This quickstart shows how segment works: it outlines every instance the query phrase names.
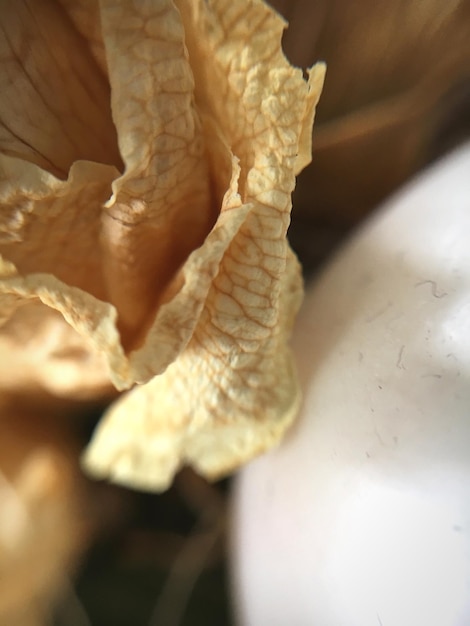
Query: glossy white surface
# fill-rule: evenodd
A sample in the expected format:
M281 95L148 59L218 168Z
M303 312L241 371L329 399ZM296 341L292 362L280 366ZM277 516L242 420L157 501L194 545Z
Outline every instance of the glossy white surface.
M393 199L351 241L310 290L296 328L294 346L305 397L301 417L280 448L253 462L241 472L236 485L233 507L232 562L235 601L239 626L469 626L470 618L470 145L466 145L424 174Z

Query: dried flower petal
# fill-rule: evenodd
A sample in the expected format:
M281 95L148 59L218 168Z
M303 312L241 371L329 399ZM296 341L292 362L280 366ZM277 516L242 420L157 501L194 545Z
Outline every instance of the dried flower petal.
M188 461L210 476L225 472L277 441L295 414L299 396L286 342L302 293L300 271L286 241L295 176L310 158L311 127L324 73L322 65L314 68L305 82L301 71L291 67L280 50L283 21L259 0L196 0L115 3L101 0L99 16L101 30L93 29L88 51L97 73L106 67L111 93L110 106L125 172L111 150L91 163L89 155L71 165L66 181L32 160L4 150L0 157L0 201L3 206L0 277L0 312L6 323L0 331L0 343L12 341L7 327L18 323L18 316L55 309L83 340L82 363L97 362L97 389L109 378L118 390L138 385L110 411L87 456L87 466L96 473L146 488L164 488L179 465ZM78 7L70 20L85 35L86 19ZM76 382L87 394L92 384Z

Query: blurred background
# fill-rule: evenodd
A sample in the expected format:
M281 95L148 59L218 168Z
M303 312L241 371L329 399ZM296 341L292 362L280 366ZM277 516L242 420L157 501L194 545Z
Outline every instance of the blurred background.
M0 479L0 626L151 626L232 625L227 558L230 479L211 486L188 470L181 472L171 490L161 495L144 494L86 480L78 467L79 450L86 444L104 407L78 404L67 422L58 408L57 414L30 415L27 409L3 399L5 433L0 442L3 475ZM290 23L283 40L286 56L296 65L306 68L319 59L327 62L327 78L315 121L312 164L299 176L289 236L309 279L349 232L386 197L421 169L470 135L470 1L462 0L273 0L272 4ZM17 553L5 546L21 546Z

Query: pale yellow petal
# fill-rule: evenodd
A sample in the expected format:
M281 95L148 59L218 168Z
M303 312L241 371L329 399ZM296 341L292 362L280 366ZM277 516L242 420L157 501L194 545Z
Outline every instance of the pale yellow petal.
M51 395L50 399L59 397L69 401L110 399L117 394L109 379L106 363L102 353L92 349L74 329L67 323L59 312L33 299L19 307L0 328L0 394L15 394L33 406L48 402L45 393Z
M114 167L87 162L77 162L72 166L67 180L63 181L27 161L0 155L0 205L1 209L0 234L0 254L7 260L15 265L18 272L24 276L35 274L50 274L67 285L79 288L101 299L106 299L106 294L102 268L102 255L100 247L102 205L109 199L111 183L119 173Z
M165 289L190 252L201 244L213 225L219 207L211 206L211 183L202 125L194 103L194 82L184 43L184 31L179 14L171 0L119 3L101 0L101 19L112 92L112 110L118 133L120 149L126 166L124 175L114 183L112 197L105 207L102 238L104 269L111 301L119 311L121 331L127 344L133 341L125 335L137 332L141 336L157 306L165 297Z
M168 314L168 330L174 314L179 323L189 310L197 312L191 324L195 328L184 352L159 376L133 390L112 407L100 427L84 460L94 474L146 489L165 489L179 465L188 462L210 477L227 472L279 440L296 413L299 397L287 342L292 321L300 301L301 287L300 271L291 254L286 238L296 166L306 161L309 144L304 128L311 124L323 77L321 65L311 72L309 83L284 60L280 47L283 22L260 2L239 3L235 9L230 2L179 2L188 35L189 57L196 71L196 101L204 113L210 115L235 157L230 191L225 197L220 216L204 244L192 253L182 270L186 283L172 301L162 306L150 335ZM211 270L207 276L200 271L204 268Z
M81 397L106 392L107 376L119 390L137 386L111 410L87 458L94 471L151 488L166 486L176 468L187 461L211 477L227 471L277 441L295 415L299 399L287 341L302 289L300 271L286 240L296 173L310 160L310 130L325 71L321 64L310 71L308 81L284 59L280 45L284 21L259 0L191 0L117 3L103 0L86 17L80 2L70 15L71 41L80 41L91 69L99 77L105 69L111 90L111 109L124 169L119 160L86 153L61 159L65 172L58 172L21 149L0 154L0 198L3 219L0 234L0 347L5 355L33 350L26 379L44 364L35 381L54 394ZM73 134L84 119L64 116L64 130ZM39 330L37 343L27 327ZM80 367L89 369L80 382ZM95 23L87 36L88 19Z
M16 387L22 382L43 383L46 389L80 394L109 387L109 377L105 356L109 350L113 353L120 350L120 338L115 328L116 310L104 301L105 295L100 244L101 207L109 196L111 183L118 173L114 167L79 161L72 167L67 181L63 181L33 164L0 154L0 203L2 214L0 231L0 297L0 353L3 367L6 371L0 382L0 388ZM69 350L66 362L56 355L65 353L60 347L60 337L68 345L74 345L75 360ZM80 374L86 363L89 367L86 374ZM76 330L83 338L80 343ZM97 380L92 381L92 370Z
M279 302L278 317L272 329L263 329L260 312L269 306L263 297L251 298L251 306L223 294L218 286L213 287L199 324L187 349L164 373L146 384L135 388L115 403L102 420L84 459L85 467L95 475L144 490L163 490L170 485L175 472L184 464L190 464L202 474L211 479L225 475L256 455L277 444L296 415L300 400L295 370L287 344L292 324L303 294L298 264L292 253L288 253L286 270L281 280L282 297ZM239 275L240 291L254 285L256 280L246 272ZM268 336L263 342L256 339L259 334Z
M202 310L208 291L224 257L231 259L227 249L234 238L242 258L245 254L266 280L266 293L271 291L271 277L275 282L284 270L287 244L285 238L290 216L290 194L294 186L294 175L300 158L304 164L310 140L305 140L305 125L313 122L313 112L321 90L324 68L320 65L313 70L309 84L303 81L301 70L294 69L286 62L279 45L284 22L260 2L243 2L243 9L232 14L226 2L205 3L181 2L179 6L184 22L190 61L195 74L196 103L204 121L209 117L211 124L205 124L210 160L212 151L217 150L217 158L212 160L215 178L221 188L229 182L230 169L223 149L232 151L231 183L222 203L218 220L202 245L191 254L181 270L183 285L173 298L161 306L142 347L128 356L137 382L144 382L164 370L181 351L189 340ZM265 312L264 317L276 316L276 307ZM231 31L224 31L228 18Z

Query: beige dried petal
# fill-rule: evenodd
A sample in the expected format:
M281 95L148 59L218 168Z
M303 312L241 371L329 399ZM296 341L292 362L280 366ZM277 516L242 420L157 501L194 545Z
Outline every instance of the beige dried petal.
M217 2L218 14L206 12L202 1L192 17L187 4L185 18L193 18L195 27L186 30L199 36L188 40L189 53L197 58L196 68L206 67L209 56L213 61L210 75L196 76L196 83L213 115L239 158L240 172L235 166L230 193L226 194L219 219L203 246L191 256L184 268L187 288L199 277L191 266L200 256L220 246L221 251L200 316L185 352L159 376L130 392L111 408L94 439L84 461L94 474L147 489L165 489L179 465L190 463L205 475L213 478L229 471L277 442L297 412L299 395L287 342L294 316L300 304L302 290L299 268L287 245L286 236L294 172L308 160L314 109L324 75L321 67L311 74L309 92L298 71L288 66L279 50L282 22L261 5L252 6L252 13L229 13L229 3ZM249 51L244 59L235 53L250 41ZM221 97L209 100L217 84ZM200 267L212 267L208 258Z
M92 386L102 388L109 386L109 376L106 370L104 357L98 355L110 345L111 351L121 344L114 323L116 313L113 307L103 301L105 294L100 245L100 210L109 195L109 187L117 172L114 167L79 161L71 167L68 180L64 182L33 164L0 154L0 199L2 211L0 230L0 252L9 260L0 264L0 317L3 323L0 327L1 368L8 367L11 375L1 379L0 386L9 389L8 380L15 375L13 367L16 361L19 365L17 375L20 380L26 373L20 362L27 362L31 373L30 379L43 378L51 363L56 363L58 372L62 371L63 362L50 354L62 349L58 342L66 333L74 343L73 332L59 328L65 323L55 322L56 329L50 327L51 309L59 310L65 320L84 337L89 337L104 348L93 351L91 342L81 342L84 358L80 357L81 369L86 369L86 361L100 361L101 365L96 368L96 381ZM79 396L89 385L78 371L75 379ZM59 386L55 378L46 378L46 384L52 391ZM68 385L69 392L74 392L73 386ZM36 341L31 342L32 334L36 335ZM38 307L38 301L47 306ZM18 354L11 360L8 355ZM43 347L34 347L42 342Z
M163 488L179 465L188 461L210 476L224 472L278 440L295 413L299 398L286 341L302 292L299 268L286 242L295 176L310 158L311 127L325 68L314 67L308 81L283 58L280 43L284 22L259 0L191 0L118 3L104 0L99 3L99 28L90 28L81 2L73 10L65 0L60 5L71 12L70 21L81 34L59 39L63 55L72 57L79 38L96 77L106 70L112 98L102 118L112 115L123 165L108 144L103 153L83 153L65 176L25 152L0 149L0 199L3 217L0 226L0 323L0 347L22 351L22 321L37 318L37 329L45 329L54 309L53 326L59 313L77 336L67 336L73 351L60 352L52 339L57 330L42 335L54 345L43 353L50 372L57 371L61 358L68 361L70 377L49 385L50 390L77 396L93 393L92 375L80 380L70 361L96 367L96 395L101 394L109 378L118 390L138 385L111 412L86 459L90 470L149 488ZM70 98L80 88L73 73L65 81ZM34 145L35 137L28 125L28 145ZM71 130L64 118L65 134Z
M253 290L250 299L236 296L254 287L253 266L238 265L234 284L224 270L211 289L206 307L187 349L163 374L124 395L111 408L101 422L85 458L85 464L95 475L146 490L162 490L170 485L175 471L184 464L190 464L206 477L216 478L228 473L249 459L277 443L293 420L299 407L300 395L295 372L287 342L293 321L303 296L298 263L289 251L285 270L280 286L284 293L279 302L278 318L270 329L261 321L270 306L268 295L260 295ZM262 292L262 281L256 281L257 286ZM226 288L231 290L231 296L227 296Z
M57 404L56 397L77 401L111 398L118 394L106 375L105 361L101 353L87 349L82 338L72 327L65 323L63 318L56 310L44 306L35 300L22 307L2 326L0 334L0 373L1 387L9 393L28 398L32 405L42 404L49 395L51 404Z
M75 30L67 14L54 2L29 3L24 0L19 0L13 4L2 7L2 35L0 39L0 94L0 153L32 162L62 178L66 178L70 165L79 158L115 164L121 163L109 105L109 85L84 41Z

